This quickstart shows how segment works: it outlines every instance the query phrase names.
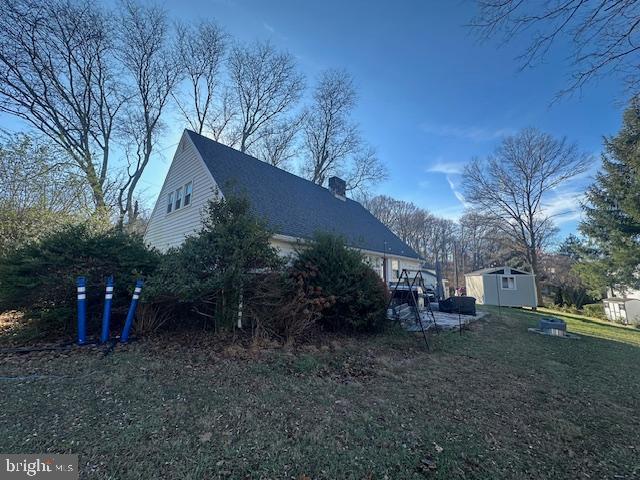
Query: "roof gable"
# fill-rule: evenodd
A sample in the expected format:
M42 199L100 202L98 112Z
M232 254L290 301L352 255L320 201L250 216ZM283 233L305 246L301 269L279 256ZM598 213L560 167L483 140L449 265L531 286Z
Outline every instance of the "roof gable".
M502 267L494 267L486 268L467 273L466 272L465 276L493 275L503 275L507 272L508 275L533 275L529 272L511 267L504 266Z
M214 179L224 195L235 194L244 195L249 199L254 213L265 220L274 233L310 240L318 232L329 232L342 236L351 247L419 259L418 254L403 242L358 202L350 199L342 200L337 198L327 189L248 155L190 131L186 130Z

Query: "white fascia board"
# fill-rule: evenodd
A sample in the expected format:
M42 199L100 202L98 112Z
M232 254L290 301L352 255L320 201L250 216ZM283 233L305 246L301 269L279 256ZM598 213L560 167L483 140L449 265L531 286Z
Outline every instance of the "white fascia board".
M407 257L402 255L394 254L386 254L383 252L379 252L371 250L363 249L355 247L349 247L367 254L382 256L393 257L416 262L420 262L420 259L412 257ZM273 234L272 238L283 241L291 243L303 244L312 242L314 240L310 240L291 236L282 234Z

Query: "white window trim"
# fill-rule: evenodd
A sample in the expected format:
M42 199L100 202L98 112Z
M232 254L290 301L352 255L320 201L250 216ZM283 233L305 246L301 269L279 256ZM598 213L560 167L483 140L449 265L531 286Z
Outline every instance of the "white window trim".
M509 290L513 291L517 290L516 276L512 275L502 275L501 277L501 286L502 290ZM505 287L502 281L502 279L506 279L510 278L513 279L513 288L509 288L508 285L508 279L507 282L507 287Z
M390 268L392 275L395 279L399 279L401 275L401 267L400 260L396 259L390 259ZM398 268L394 268L394 263L396 263L397 267Z
M175 196L174 211L180 210L183 206L183 186L179 187L175 190ZM180 202L179 206L178 202Z
M167 198L168 200L166 204L165 205L165 214L168 215L174 212L175 211L174 207L174 203L175 199L174 191L172 191L167 194ZM171 208L170 211L167 211L170 205Z
M167 205L165 205L165 214L168 215L172 215L177 211L186 208L190 207L193 203L194 180L191 180L180 186L174 189L167 194L172 200L172 209L170 212L166 212ZM191 184L191 195L189 204L185 206L184 202L186 186ZM177 200L178 191L182 192L181 193L181 203L179 208L176 208L175 204Z
M189 181L184 184L183 189L183 203L182 207L184 208L190 206L193 202L193 181ZM186 199L187 195L187 186L191 185L191 189L189 195L189 203L185 204Z

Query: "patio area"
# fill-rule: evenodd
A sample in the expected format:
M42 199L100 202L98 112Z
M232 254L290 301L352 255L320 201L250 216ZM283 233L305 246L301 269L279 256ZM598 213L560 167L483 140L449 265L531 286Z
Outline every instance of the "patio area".
M444 330L455 330L463 326L467 325L482 318L488 314L484 312L477 311L475 316L444 312L438 311L438 303L431 303L433 315L427 310L420 311L422 325L425 329L432 323L434 318L438 327ZM402 323L405 329L412 332L416 332L421 330L420 325L418 325L413 316L409 316Z

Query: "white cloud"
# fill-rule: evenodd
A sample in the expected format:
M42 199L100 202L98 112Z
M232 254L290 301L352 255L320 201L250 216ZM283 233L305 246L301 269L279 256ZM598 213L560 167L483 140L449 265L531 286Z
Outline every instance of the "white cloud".
M581 203L584 198L584 191L566 191L558 193L552 198L546 201L542 207L542 214L552 217L555 224L560 225L569 222L581 219L582 212L581 207Z
M266 22L263 22L263 26L266 30L272 34L275 33L275 29L273 26Z
M426 171L432 173L441 173L449 175L454 174L460 174L463 172L465 164L464 162L458 162L446 161L440 157L435 160L435 163L427 167Z
M443 137L450 137L461 138L474 141L489 141L498 139L515 134L515 129L506 127L504 128L491 128L475 126L434 125L432 124L424 123L419 126L425 133Z
M469 204L467 203L463 194L457 187L455 183L448 174L446 178L450 188L453 194L463 207L468 208Z

